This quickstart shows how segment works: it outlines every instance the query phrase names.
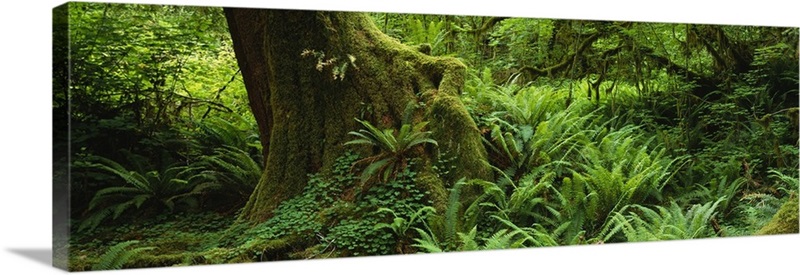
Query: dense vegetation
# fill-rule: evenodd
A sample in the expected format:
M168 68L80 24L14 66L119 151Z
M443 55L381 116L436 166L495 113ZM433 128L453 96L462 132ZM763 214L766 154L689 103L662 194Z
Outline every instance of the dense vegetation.
M797 233L798 155L798 28L788 28L429 15L370 14L380 31L431 56L451 56L466 64L469 73L460 97L480 133L494 177L490 179L454 178L458 162L431 134L429 121L415 122L412 118L420 107L409 103L398 128L387 128L359 117L332 169L312 174L301 194L282 202L265 222L253 223L236 218L260 180L265 163L264 150L237 63L223 11L219 8L71 3L66 17L55 17L54 31L68 31L69 40L54 44L54 52L69 53L69 60L54 59L55 90L67 91L58 80L69 75L68 93L54 93L54 125L66 125L68 112L70 129L56 128L55 137L70 135L70 140L55 140L54 151L71 149L70 245L55 250L68 255L70 270L84 270L452 251ZM441 195L422 189L415 151L436 150L435 173L449 188ZM350 62L330 67L334 79L347 77L359 61L350 56ZM297 50L297 60L314 56L320 71L333 61L323 53ZM440 196L446 205L433 203Z

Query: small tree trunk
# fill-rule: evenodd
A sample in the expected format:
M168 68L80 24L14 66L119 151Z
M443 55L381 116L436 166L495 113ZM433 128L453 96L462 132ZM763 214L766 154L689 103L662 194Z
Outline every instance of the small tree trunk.
M302 192L310 173L329 173L335 159L345 151L343 143L351 139L347 133L358 129L354 118L365 119L381 127L399 128L403 111L408 103L424 103L425 110L416 116L416 121L427 120L440 148L427 148L420 156L418 187L431 191L431 198L439 209L446 200L446 184L461 178L488 178L491 173L485 161L486 155L477 127L458 98L462 88L466 68L455 59L431 57L420 53L382 34L368 16L361 13L240 9L225 9L237 57L259 127L266 155L266 167L259 183L240 216L240 220L259 222L271 217L273 211L281 202ZM438 154L437 150L451 157L455 157L457 169L447 178L438 178L431 168ZM368 151L360 151L363 157Z

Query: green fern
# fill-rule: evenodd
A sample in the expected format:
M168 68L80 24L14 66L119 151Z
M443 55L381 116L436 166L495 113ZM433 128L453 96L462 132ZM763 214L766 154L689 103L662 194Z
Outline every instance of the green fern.
M448 242L454 242L456 238L457 234L456 234L459 230L459 225L461 206L461 191L463 184L455 184L451 189L448 199L447 207L445 211L445 215L444 220L445 221L444 228L445 235L444 240ZM459 181L463 183L463 179Z
M230 118L226 119L211 117L195 122L196 129L187 133L193 137L194 146L202 152L201 155L211 155L214 149L224 146L233 147L243 151L249 151L250 148L255 148L260 153L254 155L260 155L261 145L258 136L257 127L254 123L246 121L243 117L235 114L231 114Z
M516 239L514 238L518 235L518 231L509 232L505 229L501 229L493 234L488 238L483 239L484 243L480 250L508 249L511 248L521 248L524 240Z
M593 130L590 125L597 122L602 113L602 108L598 109L585 101L578 101L564 108L564 98L566 91L553 89L547 86L518 88L514 85L497 86L496 91L477 93L476 97L482 107L493 111L477 115L476 120L484 132L488 132L489 136L484 141L489 150L493 165L497 166L512 179L517 180L531 172L534 168L549 164L559 177L569 172L571 163L580 159L580 149L592 142L591 137Z
M702 185L695 186L696 189L681 195L677 200L677 201L681 203L696 202L711 201L724 198L718 208L722 216L727 216L733 205L731 203L735 198L739 196L740 191L747 181L746 177L738 177L734 180L728 180L728 176L723 176L717 179L712 179L708 186Z
M451 250L455 248L458 241L459 234L463 231L462 228L469 228L474 225L469 217L473 217L471 214L462 212L461 191L465 183L464 179L460 179L449 191L448 200L443 213L439 214L432 212L426 216L426 220L423 222L424 228L428 237L422 239L422 241L435 241L436 246L441 250Z
M669 183L679 167L686 163L686 157L669 158L666 154L666 150L657 146L650 148L651 139L645 140L640 134L636 134L638 128L633 126L625 126L616 130L601 126L594 130L594 142L585 147L581 152L582 157L586 163L581 164L580 171L573 172L572 179L573 184L583 185L586 197L584 213L587 219L593 222L595 228L604 224L609 214L631 204L641 203L650 198L660 200L663 187Z
M501 229L490 236L486 238L480 238L480 245L477 236L477 227L473 227L471 230L465 233L461 232L457 233L458 239L458 243L449 249L441 244L435 236L419 228L415 228L421 237L415 240L414 246L422 250L422 252L433 253L448 251L462 251L485 250L516 248L521 248L526 239L517 238L519 231L514 231L510 232L506 229Z
M439 242L435 235L436 234L431 234L422 229L418 228L414 228L420 236L420 238L415 238L416 243L411 246L413 246L423 250L425 252L431 253L435 253L444 252L442 246Z
M231 207L235 207L242 204L247 200L259 181L263 170L262 165L247 152L235 147L229 146L225 146L214 149L213 155L201 156L198 161L194 163L187 169L182 172L182 176L186 176L191 184L199 185L208 184L214 185L215 194L222 195L232 204Z
M103 208L96 211L83 220L79 223L78 231L92 230L98 226L106 219L114 213L114 208Z
M411 227L419 222L423 222L428 214L435 214L435 209L429 206L425 206L415 211L407 218L398 216L398 215L394 210L387 208L380 208L375 212L376 214L383 213L388 213L392 215L392 223L379 223L374 226L374 229L378 230L386 228L391 229L394 234L399 237L404 238Z
M427 26L420 19L411 19L406 22L406 30L404 40L405 43L412 44L427 44L431 46L431 53L436 56L439 53L446 36L446 30L444 29L445 21L441 20L428 22Z
M687 239L706 238L716 236L710 220L717 214L717 207L725 198L721 198L715 201L691 206L686 212L673 200L668 207L657 206L653 209L638 205L632 205L626 208L628 214L624 215L619 212L613 214L611 225L603 241L611 240L614 235L621 231L628 242Z
M517 223L526 224L538 223L550 226L556 226L561 223L561 212L564 207L567 207L565 199L553 184L555 180L555 172L543 172L547 165L542 169L537 169L538 173L532 173L521 179L508 197L508 205L505 210L508 216Z
M431 132L423 130L428 122L422 122L412 125L410 115L405 115L403 123L400 129L396 131L392 129L379 129L367 121L356 119L364 128L358 131L352 131L348 134L355 136L355 139L344 143L344 145L354 145L376 147L380 148L380 154L365 158L359 161L369 163L367 167L362 171L361 180L362 185L366 183L377 175L382 175L380 179L385 182L396 175L398 171L404 169L407 165L409 154L414 147L426 144L439 145L436 141L430 138ZM408 107L406 113L409 113Z
M93 214L83 221L79 227L79 231L92 230L108 217L116 219L124 213L133 208L140 209L144 204L159 205L173 212L178 204L182 204L192 207L196 207L197 203L195 196L202 194L208 189L215 188L217 183L190 184L179 175L189 167L177 166L168 168L163 171L152 171L144 172L128 170L118 163L109 159L95 156L95 162L90 166L96 169L110 173L117 176L123 180L125 185L107 187L97 191L89 203L87 211Z
M785 185L777 188L790 196L798 193L800 188L800 179L796 175L792 176L784 174L777 170L771 169L767 172L769 172L769 177L779 182Z
M440 251L465 250L472 250L469 240L474 241L478 221L486 212L484 209L487 205L482 202L487 201L487 193L493 192L497 199L504 199L505 197L499 189L493 183L477 179L468 181L464 179L460 179L449 191L448 201L445 210L443 214L435 214L427 216L427 222L424 223L424 229L416 228L422 238L414 240L418 242L415 246L429 252ZM494 190L483 194L469 204L469 208L462 210L462 189L468 186L475 186L473 185L483 186L487 189Z
M778 211L783 203L782 200L770 194L762 193L751 193L743 196L732 210L732 218L736 218L738 222L742 224L744 228L735 228L735 232L729 232L729 235L739 236L740 235L744 236L751 235L766 225L769 221Z
M104 254L99 257L98 262L92 265L91 270L95 271L102 270L107 270L120 269L135 256L143 252L155 249L154 247L140 247L129 249L130 245L131 246L140 242L136 240L121 242L109 248Z

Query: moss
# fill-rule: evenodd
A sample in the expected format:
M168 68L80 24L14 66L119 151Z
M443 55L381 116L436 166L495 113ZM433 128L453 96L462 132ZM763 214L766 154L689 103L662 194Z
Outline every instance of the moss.
M247 251L243 249L236 247L238 248L214 248L202 253L206 264L212 264L237 263L243 263L254 262L253 255L252 251Z
M200 252L188 252L168 254L143 254L137 256L124 266L124 268L133 268L156 267L179 266L207 264L238 263L279 260L296 259L295 255L299 255L300 249L307 246L306 240L299 236L291 236L274 240L253 239L240 247L230 248L215 248ZM75 262L71 268L76 271L79 270L86 270L93 263L88 262Z
M429 56L380 32L366 14L358 13L268 10L260 14L267 28L264 32L264 55L251 60L265 60L267 69L259 74L242 69L243 78L267 78L269 83L262 98L269 98L267 109L271 112L272 123L269 134L269 153L262 178L240 216L240 221L262 222L270 218L281 202L300 194L308 181L308 174L318 173L329 175L337 157L341 156L345 148L342 144L353 138L346 133L359 129L353 118L363 119L381 128L399 128L405 108L410 103L420 103L425 108L415 116L414 122L427 121L439 148L429 147L414 156L422 160L418 172L417 186L428 193L437 210L443 211L447 200L447 187L461 178L490 179L491 172L486 161L487 155L476 125L459 99L464 83L467 67L455 58ZM244 250L262 250L268 260L285 257L296 248L304 252L302 245L312 244L286 240L253 244ZM452 158L455 169L440 179L431 167L441 152ZM367 148L353 148L362 156L372 155ZM333 69L348 66L343 78ZM326 219L336 219L339 215L325 215ZM237 58L244 59L248 57L237 52ZM300 55L305 50L315 55Z
M130 259L127 263L122 266L126 269L131 268L167 267L172 266L182 266L204 264L208 263L202 255L198 252L182 252L184 253L162 254L139 254ZM92 265L96 264L98 259L96 258L80 257L82 258L71 259L69 266L69 271L86 271L91 270Z
M286 260L291 259L290 255L303 249L309 245L308 238L296 235L292 235L281 238L272 240L253 239L241 247L242 251L242 255L254 255L254 261L265 261Z
M98 260L83 256L71 256L68 261L67 270L71 272L78 271L86 271L91 270L91 266L95 264Z
M423 171L418 174L416 181L416 185L423 189L429 191L428 197L433 203L433 207L436 209L437 213L443 213L446 207L448 195L447 191L441 179L434 173L430 171Z
M135 257L128 263L124 265L124 268L134 268L157 267L182 266L205 264L206 262L204 257L199 252L183 252L185 253L167 254L142 254Z
M473 178L490 179L491 172L486 161L487 153L481 142L479 130L457 97L446 95L436 95L431 101L427 116L431 122L430 126L433 133L433 138L439 142L440 150L454 157L456 170L451 172L448 182L453 182L461 178Z
M341 256L341 252L333 249L328 245L324 244L319 244L310 247L304 250L292 253L288 256L292 259L319 259L336 258Z
M791 198L785 203L784 203L778 211L767 224L756 233L758 235L793 234L799 233L800 224L798 220L798 202L797 198Z

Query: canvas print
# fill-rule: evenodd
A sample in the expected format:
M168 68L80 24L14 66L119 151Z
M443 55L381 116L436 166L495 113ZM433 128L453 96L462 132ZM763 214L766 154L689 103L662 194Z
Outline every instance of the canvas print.
M95 3L68 3L53 9L54 265L72 271L196 265L618 243L798 233L798 27L782 27L603 21L427 14L412 14Z

